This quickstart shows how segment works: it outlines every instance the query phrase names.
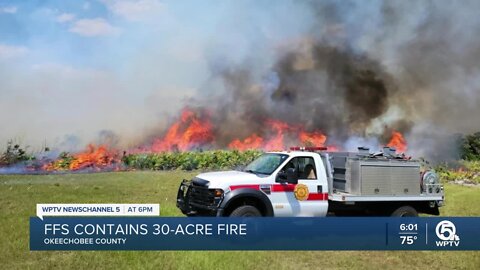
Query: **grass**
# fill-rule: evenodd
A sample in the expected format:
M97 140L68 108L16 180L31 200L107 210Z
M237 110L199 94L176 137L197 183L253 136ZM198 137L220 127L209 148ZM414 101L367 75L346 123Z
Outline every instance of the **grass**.
M94 269L100 268L113 269L258 269L266 268L279 269L323 268L332 269L431 269L478 269L480 265L480 252L398 251L349 251L345 252L331 251L283 251L277 252L253 251L129 251L33 252L29 251L29 217L35 215L36 203L161 203L161 216L181 216L175 205L175 198L178 185L182 178L189 178L196 174L191 172L129 172L87 174L43 175L0 175L0 214L1 220L0 233L2 256L0 260L0 269L49 269L53 268ZM442 215L453 216L480 216L480 207L479 203L480 188L446 184L446 206L441 209Z

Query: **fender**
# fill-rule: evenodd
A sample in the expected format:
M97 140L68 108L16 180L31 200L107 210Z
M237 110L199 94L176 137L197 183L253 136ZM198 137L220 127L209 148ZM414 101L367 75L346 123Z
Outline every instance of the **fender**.
M261 191L249 188L240 188L229 192L224 198L222 202L219 207L221 210L219 214L223 214L223 210L228 208L228 207L231 203L237 199L245 197L252 197L258 199L265 205L266 211L266 216L273 216L273 207L271 202L269 198Z

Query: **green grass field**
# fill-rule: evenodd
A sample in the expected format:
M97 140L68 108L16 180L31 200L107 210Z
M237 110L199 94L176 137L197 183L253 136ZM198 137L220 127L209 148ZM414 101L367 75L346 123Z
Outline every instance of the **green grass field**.
M52 175L0 175L0 206L1 222L0 230L1 248L0 269L50 269L54 268L93 269L103 268L114 269L267 269L398 269L480 269L480 252L442 252L420 251L389 252L375 251L355 251L341 252L337 251L293 252L283 251L279 252L229 251L149 251L128 251L116 252L104 251L60 252L29 252L29 216L35 216L36 203L160 203L162 216L181 216L175 205L175 198L178 185L182 178L190 178L196 173L176 172L134 172ZM466 187L448 184L445 188L447 205L441 209L441 214L448 216L480 216L480 187Z

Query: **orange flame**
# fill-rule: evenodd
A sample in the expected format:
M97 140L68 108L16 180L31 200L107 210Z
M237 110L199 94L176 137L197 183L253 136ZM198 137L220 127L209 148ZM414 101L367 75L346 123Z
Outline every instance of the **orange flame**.
M324 146L325 142L326 142L327 136L318 131L315 131L310 133L303 131L302 130L299 134L299 138L302 143L303 144L307 146Z
M227 146L231 149L243 150L252 149L262 149L267 151L282 150L286 149L285 144L285 136L291 139L294 138L299 143L304 146L316 146L323 147L328 137L319 131L307 132L300 126L290 125L279 120L269 119L264 122L270 129L271 132L269 137L265 138L259 136L255 133L247 137L243 140L235 139ZM329 147L329 150L336 150L336 147Z
M93 167L102 168L111 165L117 161L117 155L116 151L109 151L106 146L101 145L101 146L96 147L92 144L89 144L87 148L88 148L86 152L81 153L74 156L74 159L70 165L70 170L78 170L83 169L87 167Z
M258 149L262 148L263 142L263 138L254 133L242 141L239 139L235 139L227 146L231 149L236 149L242 151L248 150L251 149Z
M102 145L97 147L93 144L89 144L84 152L76 154L72 156L70 162L63 159L59 159L52 162L44 165L43 169L47 171L66 170L76 171L88 168L92 168L100 170L120 163L120 159L118 157L118 152L115 150L109 150L106 146Z
M407 150L407 143L404 137L401 133L397 131L393 131L392 134L392 136L388 144L386 145L389 147L395 148L397 152L401 153L405 153Z
M193 111L186 108L183 110L179 121L174 123L167 131L163 138L155 140L152 146L152 151L156 152L173 151L179 150L180 151L186 151L198 146L212 142L215 139L212 131L212 124L208 118L201 119L199 115Z
M274 132L274 136L267 141L263 148L268 151L281 150L285 149L284 144L284 133L291 129L287 123L277 120L267 120L266 123L273 131Z

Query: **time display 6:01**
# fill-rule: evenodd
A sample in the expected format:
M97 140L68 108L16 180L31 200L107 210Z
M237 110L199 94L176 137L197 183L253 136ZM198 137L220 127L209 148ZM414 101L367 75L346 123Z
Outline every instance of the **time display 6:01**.
M400 224L400 230L403 231L417 231L418 229L418 225L416 224Z

